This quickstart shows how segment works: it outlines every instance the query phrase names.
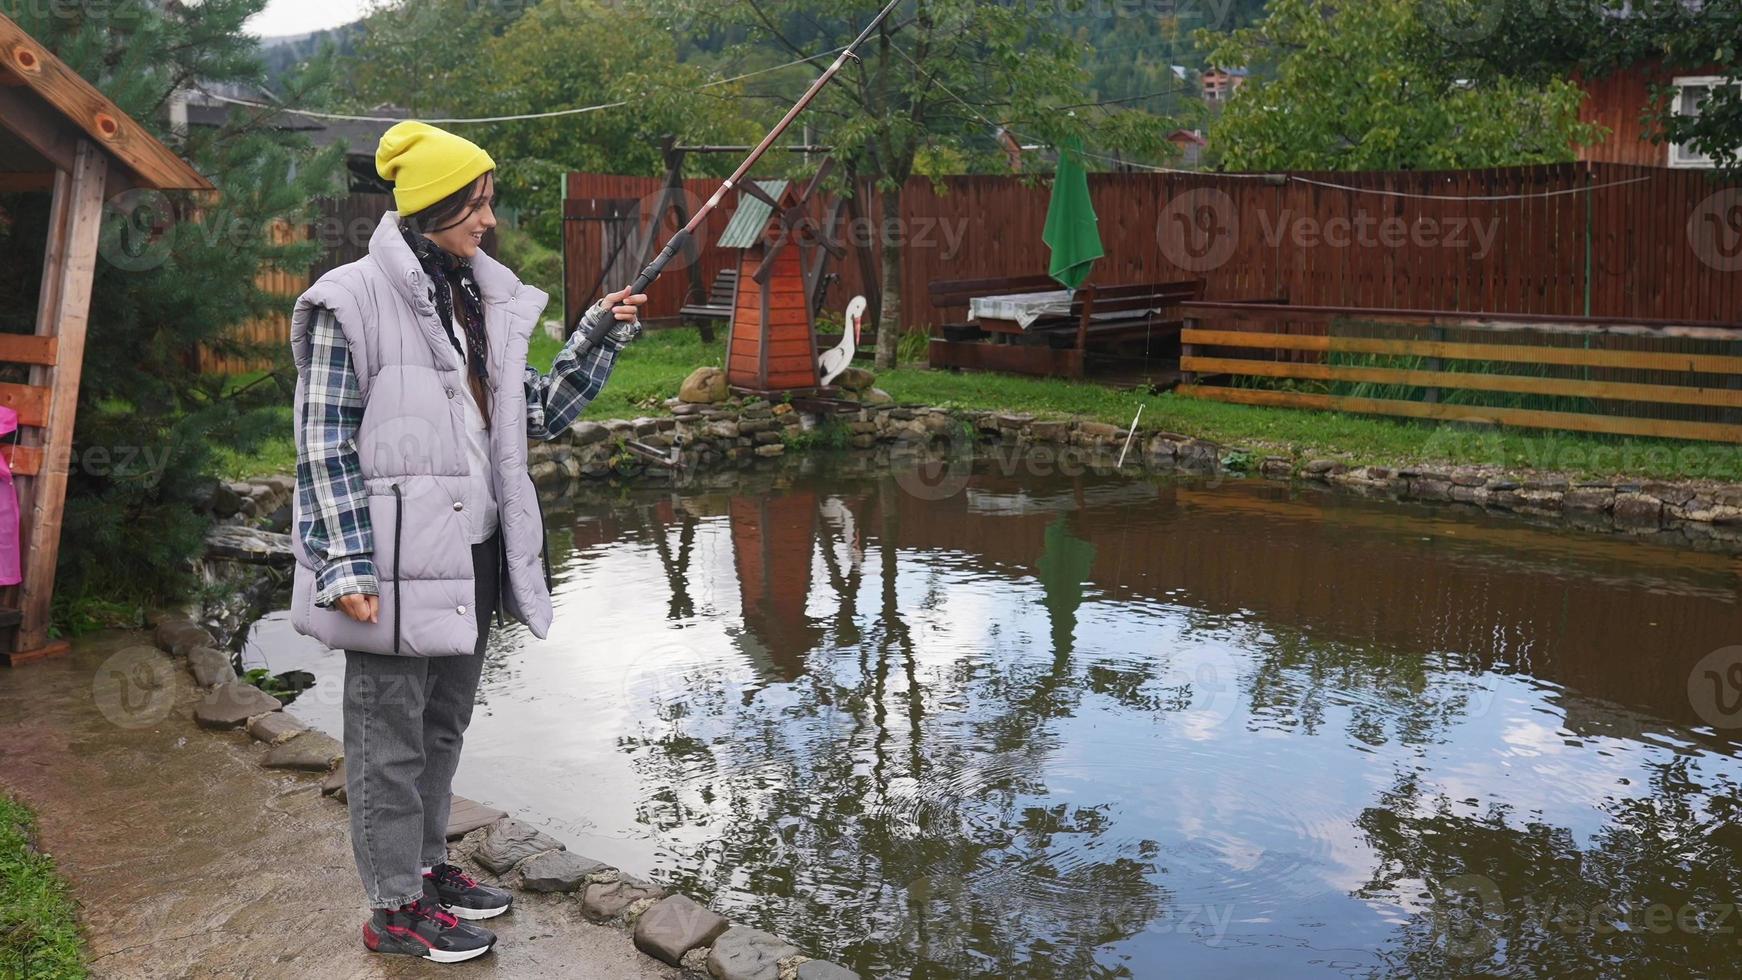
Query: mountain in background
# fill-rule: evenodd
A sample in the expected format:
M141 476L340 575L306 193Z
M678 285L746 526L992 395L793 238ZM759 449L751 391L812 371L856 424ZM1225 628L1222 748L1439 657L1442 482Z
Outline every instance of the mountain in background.
M325 45L332 44L342 58L354 52L357 39L363 31L363 20L360 19L334 28L302 34L262 38L260 42L262 60L266 71L267 86L275 92L280 90L280 80L292 70L320 52Z

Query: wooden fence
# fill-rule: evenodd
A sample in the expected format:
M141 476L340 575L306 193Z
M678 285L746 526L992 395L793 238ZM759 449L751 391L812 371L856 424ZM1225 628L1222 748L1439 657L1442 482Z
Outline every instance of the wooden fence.
M1231 403L1382 414L1422 419L1455 420L1621 435L1742 442L1742 328L1724 324L1543 316L1480 316L1451 312L1200 302L1182 304L1187 326L1182 333L1182 394Z
M281 298L280 308L264 316L247 320L235 327L229 334L238 343L252 345L261 344L288 347L291 306L295 299L310 283L309 275L277 269L262 269L255 277L256 286L269 294ZM249 356L235 351L202 345L195 352L197 370L208 373L242 374L272 369L274 361L269 357ZM308 229L277 221L270 231L275 244L283 244L307 237Z
M310 226L295 228L284 222L276 222L271 230L275 244L284 244L292 240L313 238L322 247L306 273L269 269L260 271L255 284L270 294L281 299L280 308L267 315L238 324L231 334L239 343L275 345L281 349L288 348L291 309L296 297L325 272L366 255L370 238L384 212L393 206L391 194L352 193L344 197L319 200L320 214ZM202 346L194 354L200 372L240 374L271 369L273 362L269 357L252 357Z
M1279 294L1303 305L1731 322L1742 316L1742 235L1734 220L1742 191L1715 185L1704 172L1615 164L1579 163L1489 170L1264 175L1166 174L1093 174L1089 180L1107 253L1090 282L1102 284L1205 278L1210 301ZM903 190L901 216L904 329L922 329L947 319L927 299L929 281L1045 273L1049 254L1041 239L1050 188L1001 175L913 179ZM568 178L564 250L568 309L576 310L599 281L609 247L599 216L608 201L648 214L662 180L573 173ZM697 265L703 287L732 259L713 245L728 216L719 213L704 231ZM691 284L688 275L669 274L654 287L650 316L674 316ZM838 311L853 294L873 292L852 255L835 265L842 278L825 302ZM869 247L878 266L869 221L847 235L849 250ZM719 184L718 179L685 181L692 203L704 200ZM876 199L868 198L860 213L878 216Z

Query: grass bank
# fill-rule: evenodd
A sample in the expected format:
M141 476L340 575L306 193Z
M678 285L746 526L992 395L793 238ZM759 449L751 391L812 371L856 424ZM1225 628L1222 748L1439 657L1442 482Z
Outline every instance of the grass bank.
M1375 465L1434 463L1564 472L1576 477L1742 481L1742 446L1597 436L1534 430L1484 428L1206 402L1170 394L1153 395L1064 380L935 371L913 364L880 374L878 384L899 401L962 409L1029 413L1043 417L1077 416L1127 426L1141 404L1144 425L1236 445L1302 457L1337 456ZM697 366L723 364L723 338L704 345L692 329L648 333L627 353L602 397L587 409L586 419L664 414L662 400L674 396L682 379ZM284 435L258 454L227 458L227 469L233 477L288 471L295 463L286 407ZM534 338L530 360L547 370L561 344L541 334Z
M48 856L38 853L32 842L33 815L26 807L0 793L0 977L17 977L35 980L68 980L86 977L84 941L77 927L74 905Z

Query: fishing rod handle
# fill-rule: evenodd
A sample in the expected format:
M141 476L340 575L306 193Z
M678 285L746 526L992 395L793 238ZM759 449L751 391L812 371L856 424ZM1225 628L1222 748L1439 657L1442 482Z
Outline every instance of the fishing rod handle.
M658 277L669 262L682 250L689 240L688 231L680 230L636 277L629 289L630 296L644 293ZM584 334L587 347L596 346L617 323L612 308L601 303L590 308L584 316L579 327Z

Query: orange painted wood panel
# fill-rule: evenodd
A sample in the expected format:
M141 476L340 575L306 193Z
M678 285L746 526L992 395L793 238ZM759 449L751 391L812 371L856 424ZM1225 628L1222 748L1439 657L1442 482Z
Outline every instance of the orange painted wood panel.
M43 457L42 447L0 445L0 457L8 460L14 475L33 476L41 472Z
M49 400L52 390L48 387L5 383L0 383L0 404L13 409L17 413L19 424L39 427L45 424Z
M0 333L0 362L40 365L51 365L55 363L58 342L57 337L29 334Z
M767 347L771 356L811 356L812 350L812 343L808 337L796 338L774 338L768 342Z

